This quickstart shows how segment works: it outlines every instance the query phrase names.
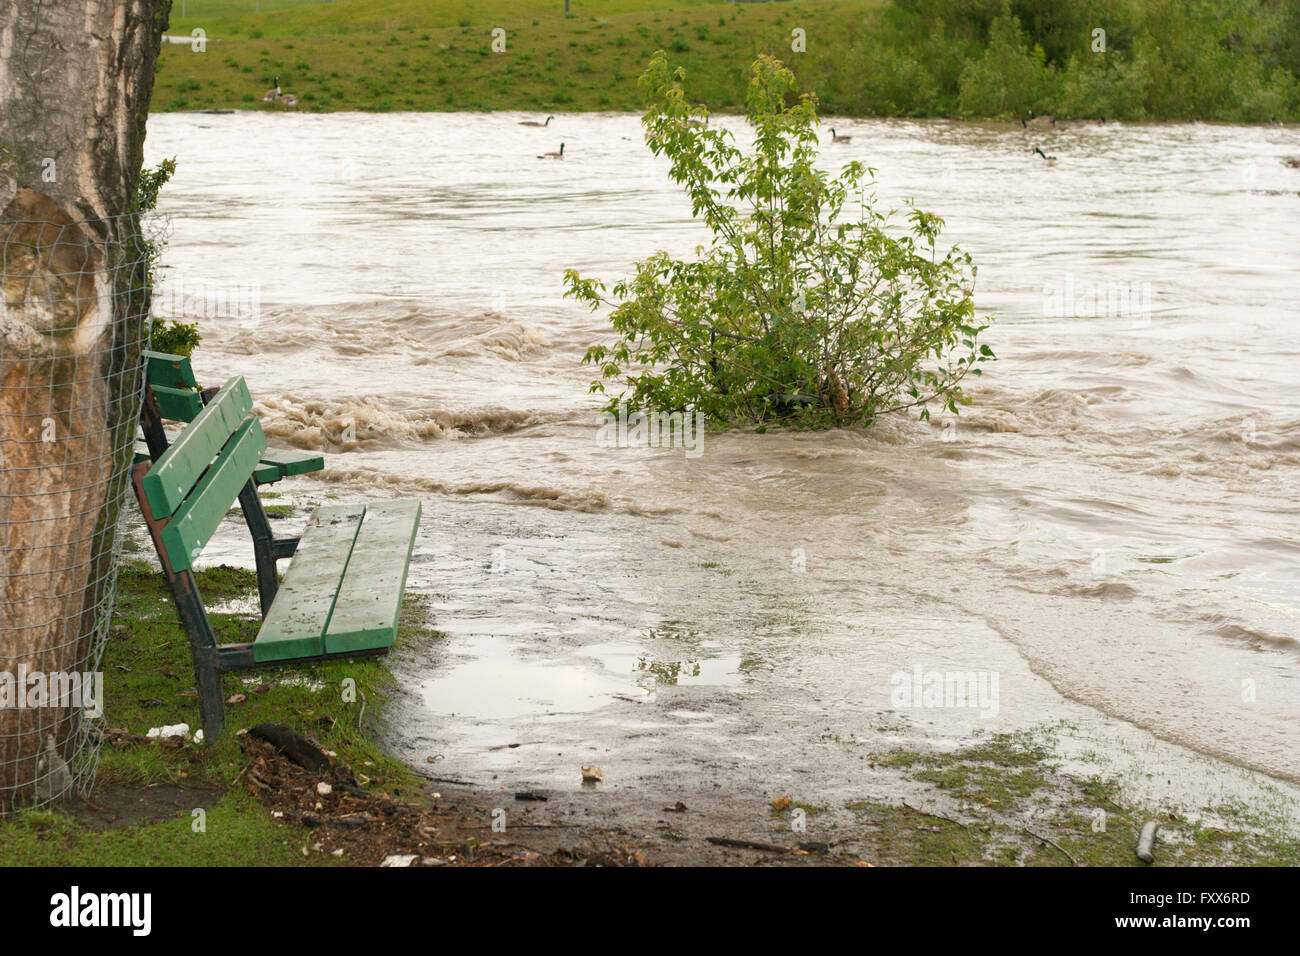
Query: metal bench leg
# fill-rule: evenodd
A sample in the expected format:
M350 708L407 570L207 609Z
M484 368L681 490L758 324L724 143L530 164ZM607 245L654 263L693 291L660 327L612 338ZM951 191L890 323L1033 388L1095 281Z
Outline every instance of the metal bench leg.
M189 638L205 738L213 742L220 734L224 724L224 698L216 640L191 572L186 571L171 578L173 593Z
M275 540L255 483L251 478L239 495L242 513L253 539L256 569L258 582L261 613L264 619L277 593L279 584L277 573Z
M160 564L166 577L190 644L205 738L210 742L220 735L224 722L224 697L221 682L221 672L216 638L201 599L193 573L188 570L178 573L173 571L161 538L162 529L167 522L155 520L141 481L151 465L143 461L133 469L132 478L140 508L153 541Z

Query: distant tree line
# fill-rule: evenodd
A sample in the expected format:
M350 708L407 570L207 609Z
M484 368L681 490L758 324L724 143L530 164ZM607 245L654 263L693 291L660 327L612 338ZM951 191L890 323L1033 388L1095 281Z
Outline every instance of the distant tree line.
M814 83L824 111L853 114L974 116L1016 118L1033 114L1085 118L1253 121L1300 120L1300 2L1296 0L894 0L878 18L869 18L847 38L806 63L800 73Z

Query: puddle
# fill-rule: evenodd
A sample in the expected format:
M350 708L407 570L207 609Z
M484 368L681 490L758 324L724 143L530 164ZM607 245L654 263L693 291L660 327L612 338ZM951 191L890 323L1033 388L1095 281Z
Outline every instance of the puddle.
M472 636L458 642L457 650L470 658L454 665L437 677L422 682L421 691L424 708L428 713L487 720L498 720L586 713L608 704L615 695L632 695L642 693L636 682L581 665L522 659L513 652L512 643L498 636Z
M424 708L427 713L490 721L553 717L589 713L615 701L653 702L657 687L701 685L736 687L742 683L739 654L664 661L631 644L597 644L575 650L573 662L554 662L547 657L526 658L517 653L512 642L499 636L477 635L458 640L456 652L467 657L436 677L423 681L420 691Z
M657 657L629 644L604 644L586 647L579 652L581 656L597 659L610 673L630 675L640 689L647 693L647 699L653 699L655 689L660 686L681 686L702 685L724 687L739 687L743 682L740 654L725 654L715 657L698 655L676 659Z
M259 598L254 594L244 596L215 601L207 603L208 614L224 614L252 618L261 618Z

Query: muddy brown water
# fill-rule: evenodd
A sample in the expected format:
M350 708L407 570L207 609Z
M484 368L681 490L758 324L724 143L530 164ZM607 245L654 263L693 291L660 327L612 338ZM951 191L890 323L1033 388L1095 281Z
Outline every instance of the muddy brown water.
M998 319L986 338L998 354L959 419L889 419L870 432L707 434L697 458L676 449L604 447L581 353L609 334L603 319L561 299L564 267L615 280L656 247L685 256L704 237L660 161L649 158L634 115L561 115L545 131L517 126L518 114L157 115L150 120L148 161L176 155L179 168L160 205L173 226L161 311L198 318L204 337L195 365L209 381L245 374L272 442L327 452L327 472L283 487L298 500L417 495L425 508L408 587L432 597L437 649L393 659L404 690L390 725L391 744L419 768L488 785L579 790L581 764L600 764L606 791L694 787L722 793L793 791L819 803L871 788L870 752L896 746L956 746L974 735L1058 725L1064 753L1126 767L1134 782L1198 799L1240 787L1245 767L1280 781L1300 781L1300 314L1300 172L1282 161L1300 153L1297 129L1193 125L1065 127L1049 132L943 122L835 121L854 141L823 149L827 168L855 158L876 167L882 203L914 197L980 265L977 306ZM996 676L996 706L913 707L897 696L916 673ZM249 560L233 534L208 550L207 560ZM564 141L564 161L537 161ZM722 119L744 141L744 123Z

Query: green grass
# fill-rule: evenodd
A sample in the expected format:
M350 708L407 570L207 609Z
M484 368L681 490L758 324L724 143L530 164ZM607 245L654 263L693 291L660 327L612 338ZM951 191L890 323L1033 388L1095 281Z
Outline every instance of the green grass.
M567 18L557 0L482 0L471 7L449 0L263 0L259 14L250 0L175 0L168 33L184 37L202 29L207 42L203 53L184 45L164 44L152 104L154 111L217 108L271 109L260 101L276 75L304 110L523 110L540 112L641 109L636 81L655 50L663 49L688 71L690 96L720 113L742 109L746 71L758 53L776 54L794 70L801 89L816 92L823 113L847 115L955 115L1024 116L1028 110L1068 117L1258 121L1300 118L1300 16L1263 0L1243 0L1227 13L1205 4L1170 5L1168 0L1092 0L1090 11L1064 4L1045 17L1032 0L1017 0L1024 31L1007 46L990 47L991 23L998 4L877 3L849 0L738 4L673 0L578 0ZM1089 37L1098 20L1108 24L1111 48L1102 56L1090 52ZM505 29L506 49L494 53L492 30ZM794 29L804 30L805 52L792 50Z
M84 825L62 810L22 811L0 821L0 865L210 865L331 864L341 861L314 853L304 856L307 830L274 822L266 808L233 783L246 763L233 732L261 722L281 722L313 734L345 764L367 777L369 789L403 799L420 799L421 781L403 763L385 754L359 724L363 702L367 718L377 714L392 683L391 672L380 658L323 662L225 677L226 695L245 694L245 701L227 705L227 732L217 742L182 748L145 745L103 748L96 789L120 785L142 788L164 783L194 789L194 807L206 811L205 832L194 832L190 816L99 831ZM161 573L150 563L129 559L120 572L114 620L101 667L105 674L104 726L142 735L155 726L184 722L195 728L201 726L188 643ZM224 567L198 571L198 586L208 608L256 605L256 578L251 571ZM209 613L220 641L252 640L259 626L256 614ZM396 648L429 638L420 601L408 597ZM341 691L345 677L356 681L356 702L346 702Z
M487 0L466 15L463 3L400 0L339 0L335 3L263 4L262 15L251 14L252 2L195 0L182 18L176 4L168 33L184 36L201 27L209 39L205 53L183 45L163 45L152 109L265 108L260 99L278 73L282 89L299 97L302 108L313 110L638 110L641 104L635 83L655 49L665 48L690 71L693 94L718 110L737 110L744 103L744 70L759 52L790 52L791 16L814 35L840 36L851 20L859 24L876 15L875 5L856 2L745 5L637 0L574 4L575 15L565 18L557 2ZM491 52L493 28L506 30L506 52Z
M178 866L335 864L340 859L303 853L309 831L299 827L291 829L275 821L265 807L245 792L231 791L207 808L203 832L194 832L189 815L158 823L98 831L87 829L62 812L32 811L0 824L0 863L6 866Z

